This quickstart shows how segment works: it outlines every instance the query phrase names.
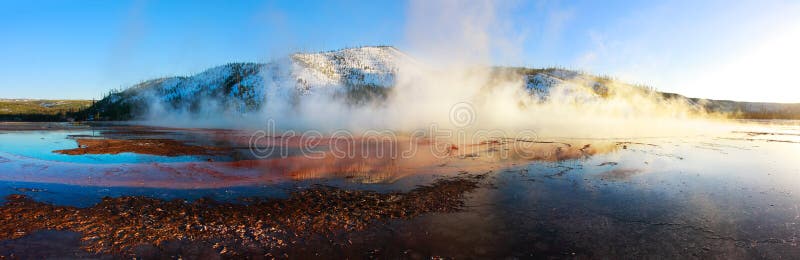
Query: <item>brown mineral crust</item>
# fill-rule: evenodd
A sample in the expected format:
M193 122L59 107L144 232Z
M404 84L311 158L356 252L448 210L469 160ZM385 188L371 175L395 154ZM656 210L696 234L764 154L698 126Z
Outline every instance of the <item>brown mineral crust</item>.
M94 253L130 254L136 246L148 244L158 246L167 241L192 241L206 243L223 254L232 256L257 249L263 252L278 250L295 241L314 236L326 236L344 232L363 230L372 222L393 219L405 219L432 212L456 212L463 206L464 194L477 188L480 181L485 175L461 176L438 180L427 186L421 186L406 193L381 193L370 191L346 190L332 187L316 185L308 189L293 191L287 199L251 199L246 203L221 203L206 199L189 202L178 200L169 201L137 196L106 198L94 206L86 208L53 205L34 201L22 195L11 195L7 197L8 202L0 208L0 239L12 239L19 238L38 230L68 230L82 233L83 247L88 251Z
M132 139L128 140L124 139L76 139L79 147L74 149L58 150L53 152L70 155L99 154L116 154L128 152L132 153L156 155L167 156L196 155L208 155L221 148L188 145L178 141L166 139Z

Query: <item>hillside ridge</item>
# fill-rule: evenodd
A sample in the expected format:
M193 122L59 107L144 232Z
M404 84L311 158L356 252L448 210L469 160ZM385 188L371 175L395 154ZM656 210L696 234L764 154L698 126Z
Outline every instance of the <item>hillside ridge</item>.
M396 76L402 62L414 62L413 58L392 46L365 46L361 47L309 53L294 53L285 58L266 63L230 63L210 68L194 75L166 77L147 80L120 91L113 92L94 104L89 110L93 120L128 120L144 113L155 102L166 110L195 111L211 106L226 112L245 113L260 109L269 98L296 99L301 96L319 92L329 92L333 95L343 96L350 102L356 103L371 99L384 97L396 83ZM570 95L579 100L590 100L604 97L614 93L621 86L656 93L664 99L684 99L688 102L708 111L727 113L734 117L751 118L800 118L800 104L787 104L723 101L685 97L679 94L658 92L648 87L615 82L609 78L561 68L536 69L532 68L494 67L495 75L518 75L530 94L544 100L553 95Z

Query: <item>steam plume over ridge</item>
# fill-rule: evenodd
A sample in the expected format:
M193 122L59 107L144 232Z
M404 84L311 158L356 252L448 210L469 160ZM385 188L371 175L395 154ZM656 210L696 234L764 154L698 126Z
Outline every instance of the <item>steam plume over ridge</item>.
M355 48L319 53L298 53L266 64L238 63L216 67L190 77L174 77L146 81L124 91L112 94L101 102L106 112L123 107L130 110L132 118L159 125L246 128L262 127L267 118L274 119L280 129L350 130L383 129L406 131L428 127L432 122L442 127L451 127L450 108L459 103L469 104L474 121L469 127L512 130L535 129L543 134L558 127L558 133L586 135L581 128L588 127L600 134L606 126L610 132L618 123L630 127L628 120L680 120L703 117L703 108L681 98L670 98L648 89L565 69L533 69L477 66L452 68L427 64L392 47L381 46Z

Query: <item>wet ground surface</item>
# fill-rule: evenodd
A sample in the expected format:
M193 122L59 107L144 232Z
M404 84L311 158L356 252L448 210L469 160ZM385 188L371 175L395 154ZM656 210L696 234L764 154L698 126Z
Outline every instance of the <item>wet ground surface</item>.
M602 258L678 257L683 258L791 258L800 254L798 239L800 215L800 125L795 121L774 125L747 125L713 136L597 140L560 138L536 140L494 140L444 149L448 156L435 158L423 153L411 159L387 161L373 158L341 159L330 157L309 161L289 150L287 156L253 157L246 148L250 136L234 131L198 129L167 129L133 126L88 126L10 127L0 132L0 195L5 196L0 212L0 254L15 257L50 257L57 256L102 258L153 257L215 258L219 257L404 258L503 258L507 257ZM163 156L126 153L116 154L52 155L55 150L78 148L76 137L119 140L144 139L166 139L197 147L220 147L230 150L223 155L195 155ZM520 142L526 144L525 156L499 156L495 153ZM19 146L22 140L35 143L30 149Z

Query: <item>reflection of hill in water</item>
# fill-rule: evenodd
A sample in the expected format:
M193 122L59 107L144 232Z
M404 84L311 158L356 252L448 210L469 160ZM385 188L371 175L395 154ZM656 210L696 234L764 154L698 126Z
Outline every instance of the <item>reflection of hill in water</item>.
M357 156L342 158L327 154L325 158L319 159L312 159L299 157L275 159L275 163L267 163L273 167L271 171L284 172L293 179L302 180L332 178L342 178L360 183L391 183L406 176L418 174L438 174L458 172L484 172L512 166L519 163L552 162L587 159L595 155L609 153L620 149L622 143L605 141L583 142L560 142L540 141L536 142L498 139L494 141L464 145L438 152L432 152L431 147L421 143L413 157L378 157L370 156L365 158L359 155L362 151L356 152Z

